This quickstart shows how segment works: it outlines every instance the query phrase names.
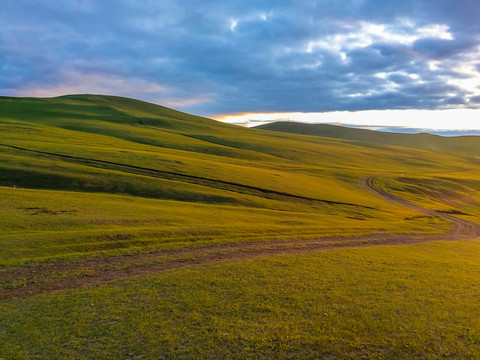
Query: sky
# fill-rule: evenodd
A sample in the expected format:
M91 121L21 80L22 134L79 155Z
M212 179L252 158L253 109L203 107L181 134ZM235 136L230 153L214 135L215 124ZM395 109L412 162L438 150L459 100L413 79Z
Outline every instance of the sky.
M321 123L325 115L336 113L344 123L360 123L367 113L378 124L406 126L415 117L415 126L430 127L460 128L459 116L469 120L461 127L480 129L480 55L480 0L289 0L181 0L68 0L3 0L0 12L0 95L46 97L77 93L109 94L136 98L195 114L232 121L227 115L247 114L247 118L258 118L261 113L276 114L269 117L285 118L294 113L297 120L306 117ZM409 110L402 116L391 110Z

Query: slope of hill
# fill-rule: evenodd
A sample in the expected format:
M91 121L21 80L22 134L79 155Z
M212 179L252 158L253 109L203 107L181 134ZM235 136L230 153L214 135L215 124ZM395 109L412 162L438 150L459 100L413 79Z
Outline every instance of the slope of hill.
M55 358L213 358L421 358L454 352L478 358L480 326L471 315L479 305L478 290L479 245L474 241L437 241L466 239L476 235L480 221L480 174L475 153L457 151L451 154L444 147L438 152L384 144L374 140L350 140L240 128L132 99L94 95L77 95L46 99L0 97L0 315L0 357L7 359ZM373 246L381 244L411 244L406 246Z
M212 206L234 206L239 218L247 214L260 220L260 211L275 211L279 220L256 224L253 218L247 222L265 230L277 226L289 233L298 223L295 233L363 233L377 229L389 219L386 232L409 231L400 220L411 215L411 211L378 198L361 187L358 182L363 176L375 174L420 174L464 171L472 166L472 158L373 143L305 136L241 128L132 99L95 95L73 95L54 98L0 98L0 124L2 131L0 142L0 185L18 188L16 193L5 190L8 198L20 192L19 188L26 189L82 192L87 194L72 197L62 193L72 203L81 198L90 199L96 193L181 202L186 209L197 204L213 205L202 208L205 214L203 221L213 227L218 219L207 214L218 211ZM439 220L420 218L412 228L433 231ZM476 180L471 180L468 185L451 185L465 196L478 187ZM24 209L28 204L12 208L16 216L31 217ZM42 197L42 193L23 191L23 196ZM197 221L181 215L176 223ZM17 225L4 225L12 231L25 231ZM311 229L312 222L318 224L318 230ZM46 218L44 226L45 230L50 226ZM335 222L342 226L328 227ZM410 180L408 189L414 189ZM367 132L373 139L374 132ZM80 219L77 214L71 218Z
M387 170L400 170L404 167L425 168L447 167L452 170L465 166L465 162L457 158L425 152L420 158L417 151L385 147L374 151L345 141L333 140L305 141L305 138L290 136L287 141L274 135L232 126L130 99L87 95L83 96L70 96L53 99L23 99L1 98L0 115L3 132L1 143L3 161L2 184L24 187L97 191L176 199L176 195L168 195L166 189L182 185L185 189L184 199L188 199L188 193L203 193L198 186L225 195L225 203L238 202L231 195L232 190L247 195L262 193L262 197L288 196L307 199L312 198L334 202L354 202L359 196L355 187L358 176L365 172L374 173ZM133 177L143 186L129 186L126 178ZM360 195L363 205L370 206L375 200ZM152 187L151 177L155 177L156 191ZM338 187L338 191L331 191L333 186ZM353 153L356 161L351 163ZM108 181L109 176L116 181Z
M406 134L387 132L380 132L371 130L354 128L325 124L311 124L291 122L275 122L255 127L261 129L288 133L309 135L348 140L360 142L364 145L366 143L385 144L403 147L412 148L443 153L474 157L478 158L480 151L480 136L476 136L446 137L424 133L416 134Z

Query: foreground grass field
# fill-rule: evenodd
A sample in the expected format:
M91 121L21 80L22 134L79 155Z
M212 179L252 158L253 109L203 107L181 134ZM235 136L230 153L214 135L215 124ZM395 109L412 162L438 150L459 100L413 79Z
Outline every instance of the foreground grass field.
M480 305L479 289L480 245L476 240L455 242L437 242L408 245L329 250L299 255L286 255L219 263L163 272L155 275L114 282L90 288L58 292L0 304L0 349L4 359L88 359L235 358L239 359L268 358L382 359L441 358L475 359L480 356L480 323L475 315Z
M308 358L479 358L480 326L472 315L478 307L478 276L480 248L475 239L480 223L480 177L476 139L449 141L446 151L439 139L414 149L412 137L405 144L400 136L394 146L362 139L339 139L239 128L135 100L107 96L79 95L48 99L0 98L0 359Z

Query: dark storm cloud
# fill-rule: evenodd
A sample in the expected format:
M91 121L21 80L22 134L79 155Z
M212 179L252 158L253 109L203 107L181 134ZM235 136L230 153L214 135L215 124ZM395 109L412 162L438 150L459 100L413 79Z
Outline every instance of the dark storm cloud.
M437 108L449 105L478 104L479 92L456 80L475 78L480 72L478 61L474 62L480 42L480 30L476 16L480 11L480 2L467 0L434 2L425 0L396 1L386 0L314 1L173 1L111 1L75 0L67 2L48 0L20 0L3 3L0 18L2 29L0 46L1 66L0 88L3 95L53 96L68 92L108 93L139 98L204 115L238 112L312 111L405 108Z
M441 59L458 55L473 48L478 43L473 39L463 39L455 41L444 39L428 38L415 41L412 47L413 50L418 53L433 59Z

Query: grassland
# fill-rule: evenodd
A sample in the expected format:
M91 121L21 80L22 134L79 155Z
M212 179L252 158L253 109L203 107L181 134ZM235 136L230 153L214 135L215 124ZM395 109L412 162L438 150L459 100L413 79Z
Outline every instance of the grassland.
M371 149L344 141L291 135L287 136L231 126L130 99L86 95L46 99L28 99L2 98L0 117L2 132L0 144L0 177L2 208L3 254L0 258L4 266L35 262L110 254L115 255L158 250L177 241L183 246L190 243L203 244L204 238L219 243L278 238L303 238L356 235L375 233L445 232L447 224L436 218L415 218L416 212L388 203L362 189L357 182L364 174L395 173L408 169L412 172L463 171L471 166L472 159L427 152L388 146ZM47 239L65 238L66 231L75 234L64 247ZM185 241L184 233L199 234L188 236Z
M165 271L158 274L107 283L100 286L52 293L0 304L0 333L2 356L7 359L119 359L203 358L214 359L251 359L255 358L304 359L322 358L329 359L363 358L428 359L452 358L477 359L480 353L480 325L475 315L480 304L479 290L480 245L475 241L462 241L330 250L299 255L281 255Z
M345 127L327 124L310 124L291 122L276 122L258 126L257 129L262 129L287 133L300 134L338 139L343 139L350 140L368 147L377 144L384 144L424 150L470 157L478 159L480 140L479 136L469 136L447 137L425 133L413 134L409 134L382 132L380 137L377 131L362 129Z
M434 151L429 147L415 149L407 142L404 146L240 128L131 99L106 96L78 95L47 99L0 97L0 359L63 358L107 359L120 358L346 358L479 357L478 326L467 314L478 305L475 290L478 247L475 241L458 241L470 235L454 230L458 224L480 224L478 155L469 139L465 151ZM368 247L373 245L409 243L431 240L426 244ZM374 191L363 184L367 175L374 179Z

